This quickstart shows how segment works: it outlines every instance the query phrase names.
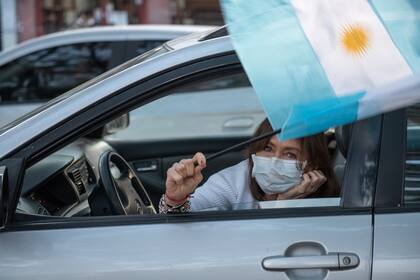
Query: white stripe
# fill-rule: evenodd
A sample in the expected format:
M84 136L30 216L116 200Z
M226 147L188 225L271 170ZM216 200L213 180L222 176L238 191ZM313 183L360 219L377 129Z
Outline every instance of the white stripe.
M365 96L359 101L358 119L363 119L380 113L389 112L398 109L407 107L420 102L420 75L411 76L389 85L383 86L367 92Z
M291 0L302 27L318 58L323 67L332 87L337 95L343 95L365 90L376 87L386 85L413 74L411 69L394 44L386 30L372 9L367 0ZM366 35L367 41L365 51L352 53L343 43L345 31L355 27L359 28ZM351 42L360 42L364 40L351 40L352 36L348 36Z

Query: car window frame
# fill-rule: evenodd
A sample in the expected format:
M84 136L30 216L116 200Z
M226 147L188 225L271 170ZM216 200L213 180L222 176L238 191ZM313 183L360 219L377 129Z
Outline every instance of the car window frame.
M140 80L103 101L90 107L82 108L80 113L57 125L34 141L14 153L13 157L23 158L25 163L25 169L37 161L68 144L72 141L104 124L109 120L134 108L160 97L168 88L175 87L192 79L196 79L198 75L217 73L221 70L242 67L238 58L234 52L229 52L205 58L184 64L144 80ZM9 224L5 230L20 230L94 226L105 226L129 224L138 224L207 221L218 220L261 219L291 217L301 217L337 215L364 215L373 213L370 205L363 206L345 203L347 192L343 192L342 206L332 207L294 208L276 209L241 210L217 212L196 212L179 215L125 216L55 218L57 217L41 217L37 220L26 220L22 219L17 223ZM346 169L356 168L360 170L360 161L347 166ZM17 203L16 199L12 204L14 217ZM18 194L13 197L19 197L21 186L18 186ZM352 140L358 137L357 133L352 135ZM376 174L374 174L373 182L376 180ZM343 185L344 189L348 185Z
M405 108L388 113L384 114L383 119L379 166L374 206L375 206L375 213L384 213L396 211L403 211L409 207L403 206L403 195L404 187L405 165L406 137L406 119Z

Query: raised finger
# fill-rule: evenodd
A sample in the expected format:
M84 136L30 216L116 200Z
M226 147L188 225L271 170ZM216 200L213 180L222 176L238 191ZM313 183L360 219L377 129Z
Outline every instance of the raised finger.
M194 156L193 158L194 162L195 162L200 166L203 168L206 166L206 158L203 153L199 152L197 152Z

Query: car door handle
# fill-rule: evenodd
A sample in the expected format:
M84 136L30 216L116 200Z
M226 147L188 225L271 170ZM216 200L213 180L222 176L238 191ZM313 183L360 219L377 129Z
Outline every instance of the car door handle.
M155 160L145 160L141 161L138 161L133 163L134 166L137 172L141 173L144 172L148 172L157 171L158 169L158 162Z
M153 163L153 165L141 167L137 167L136 170L139 172L145 172L156 171L157 169L157 165L154 165Z
M236 117L238 118L233 118L228 120L223 124L223 128L226 129L241 129L252 128L252 127L254 123L253 119L248 117Z
M276 256L268 257L263 259L262 264L263 268L267 270L271 270L282 271L292 269L324 269L337 270L348 269L356 267L359 265L359 259L357 255L350 253L331 253L326 255L310 256L298 256L294 257Z

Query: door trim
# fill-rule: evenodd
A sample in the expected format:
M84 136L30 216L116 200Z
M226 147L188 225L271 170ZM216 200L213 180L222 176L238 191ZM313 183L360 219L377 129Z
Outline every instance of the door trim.
M90 217L76 217L66 218L56 217L36 216L20 214L15 223L7 227L5 231L46 230L51 229L74 228L105 227L114 226L177 223L206 222L213 221L245 220L266 219L300 218L311 217L346 216L365 215L372 215L372 208L358 208L348 209L337 207L308 207L306 208L269 209L247 210L221 211L195 212L180 214L175 214L167 215L163 214L138 216L112 216ZM37 220L33 220L35 216Z

